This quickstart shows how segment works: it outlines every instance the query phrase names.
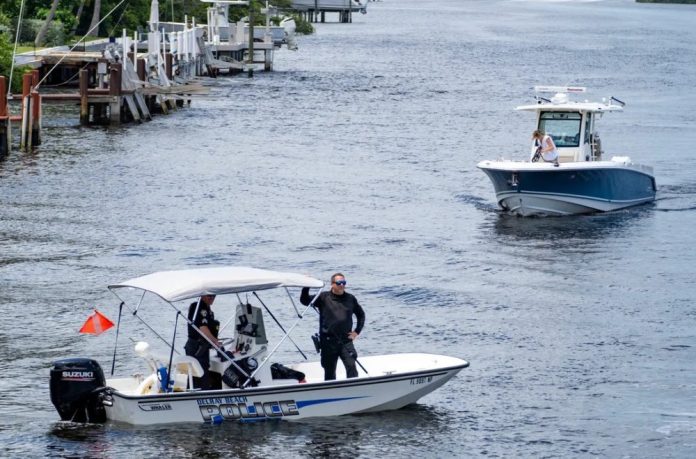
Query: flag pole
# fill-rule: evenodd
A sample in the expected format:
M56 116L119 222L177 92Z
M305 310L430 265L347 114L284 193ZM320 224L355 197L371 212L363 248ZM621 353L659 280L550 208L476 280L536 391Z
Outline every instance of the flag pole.
M124 305L124 302L122 301L119 306L119 313L117 323L116 337L115 340L113 358L112 362L111 375L112 376L114 375L115 363L116 354L117 350L117 343L119 334L120 326L120 322L122 313L122 309Z

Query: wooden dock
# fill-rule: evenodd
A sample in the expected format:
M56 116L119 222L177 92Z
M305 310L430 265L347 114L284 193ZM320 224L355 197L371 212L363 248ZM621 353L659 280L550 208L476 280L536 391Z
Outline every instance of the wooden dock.
M365 14L367 10L367 6L368 0L292 0L292 8L296 10L304 20L313 23L326 22L326 13L337 13L339 23L352 23L353 15L359 13Z
M199 70L207 73L209 69L195 61L192 55L183 57L166 53L156 60L163 65L148 65L148 53L126 52L125 60L121 56L126 48L114 43L100 52L93 51L69 52L54 50L35 55L32 64L36 69L24 75L22 95L11 95L9 99L20 101L18 114L12 114L7 94L7 80L0 76L0 156L7 154L11 149L13 124L20 130L20 149L28 150L41 144L42 103L80 105L79 120L82 125L119 125L123 123L140 122L152 119L153 114L164 114L190 103L194 96L207 94L209 90L196 81ZM188 64L194 72L183 72L183 64ZM68 89L58 92L51 88L59 85Z

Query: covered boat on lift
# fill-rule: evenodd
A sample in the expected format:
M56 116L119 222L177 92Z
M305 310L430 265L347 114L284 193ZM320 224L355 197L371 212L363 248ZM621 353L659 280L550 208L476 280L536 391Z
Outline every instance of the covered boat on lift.
M369 0L292 0L292 9L299 11L315 11L338 12L342 12L348 10L352 12L358 12L366 14Z
M295 304L289 289L306 287L323 289L324 283L317 279L299 274L242 267L209 268L158 272L108 286L134 318L140 319L161 340L167 344L168 356L155 356L146 342L137 342L135 352L147 367L146 374L106 378L99 363L89 358L70 358L54 362L50 383L51 399L63 420L82 422L99 422L112 421L138 425L190 422L254 421L274 419L290 420L397 409L416 401L444 384L469 364L460 358L423 353L394 354L359 357L359 377L347 379L340 364L335 381L323 381L323 368L318 361L310 361L290 336L312 305L300 311ZM193 378L202 376L203 370L198 361L177 351L176 332L178 322L184 322L198 330L178 304L204 295L216 295L232 301L216 301L215 309L219 314L228 305L230 318L220 331L221 337L229 323L235 324L233 334L220 348L211 341L210 371L214 389L200 390L194 387ZM174 331L171 342L158 334L141 316L145 295L155 295L166 308L171 307ZM298 318L286 331L257 293L272 289L285 289ZM289 341L306 360L287 365L272 363L279 347ZM264 309L283 331L282 337L271 349L264 324ZM138 303L130 306L121 295L127 292L135 293ZM249 294L258 304L251 305ZM114 350L113 376L116 357Z
M537 86L535 91L556 93L550 100L537 96L537 104L520 106L515 109L536 112L536 128L551 136L559 153L558 163L523 161L514 161L505 159L481 161L477 166L485 172L493 183L498 203L502 209L521 216L546 215L567 215L616 210L653 201L657 192L652 167L633 163L629 156L614 156L609 159L603 149L597 128L598 120L607 112L621 112L625 104L612 96L608 102L571 101L568 94L583 93L587 90L582 87Z

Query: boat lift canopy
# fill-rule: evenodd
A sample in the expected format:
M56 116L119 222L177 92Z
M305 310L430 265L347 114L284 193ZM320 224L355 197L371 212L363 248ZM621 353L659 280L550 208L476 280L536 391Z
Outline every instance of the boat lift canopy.
M215 267L207 268L166 271L162 271L130 279L107 287L111 290L126 288L135 288L156 294L169 303L199 297L205 295L220 295L263 290L286 287L303 287L320 288L324 286L324 282L315 278L295 273L273 271L247 267Z

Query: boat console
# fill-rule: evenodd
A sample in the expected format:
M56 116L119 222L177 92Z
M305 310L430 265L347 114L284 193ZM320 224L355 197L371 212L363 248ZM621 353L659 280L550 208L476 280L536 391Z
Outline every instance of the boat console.
M215 351L210 360L210 369L213 381L219 377L221 389L229 389L265 385L296 384L305 378L304 374L277 363L272 364L264 362L268 354L268 341L265 330L262 308L247 304L237 304L235 318L235 334L231 339L222 340L225 351L225 355ZM250 382L248 378L253 375Z

